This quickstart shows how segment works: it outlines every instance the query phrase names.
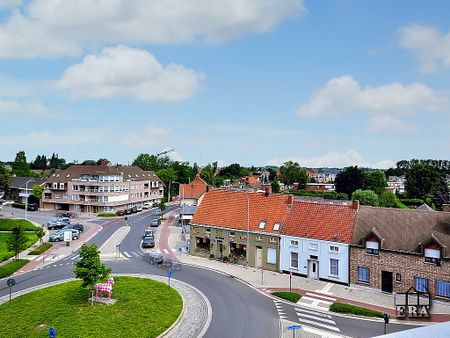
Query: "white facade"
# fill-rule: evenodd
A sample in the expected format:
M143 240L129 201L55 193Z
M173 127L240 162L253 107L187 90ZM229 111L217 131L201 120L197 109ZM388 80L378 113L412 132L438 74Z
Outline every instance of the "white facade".
M282 235L280 245L280 269L283 271L288 271L309 277L315 279L321 279L348 284L349 282L349 245L344 243L340 243L328 241L305 238Z

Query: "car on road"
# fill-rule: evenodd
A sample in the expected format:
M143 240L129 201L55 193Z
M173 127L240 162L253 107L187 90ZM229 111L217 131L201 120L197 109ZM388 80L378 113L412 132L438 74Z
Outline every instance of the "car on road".
M143 205L143 209L151 209L152 207L152 203L148 202L145 202Z
M27 211L37 211L38 209L38 205L34 203L30 203L28 204L27 205Z
M49 236L49 241L52 242L63 241L64 239L64 233L66 232L61 230ZM73 229L67 231L72 231L72 239L74 240L79 239L80 235L80 233L78 230Z
M143 211L143 206L136 206L137 213L138 212Z
M155 237L154 236L154 230L150 229L146 229L144 232L143 236L141 237L143 238L149 236Z
M117 216L121 216L126 215L126 210L117 210L116 213Z
M145 248L153 248L155 245L155 240L153 236L145 236L142 241L142 247Z
M70 224L65 226L60 230L70 230L72 229L80 231L78 232L83 232L84 230L84 226L81 224Z
M164 260L164 257L162 253L158 251L154 250L147 252L142 256L142 258L143 260L148 262L148 263L156 265L157 264L162 264Z
M47 227L49 230L54 229L60 229L70 224L70 219L65 217L61 218L60 218L52 220L47 222Z
M159 226L161 222L159 218L152 218L150 221L150 227L157 227Z
M152 212L152 216L162 216L162 211L159 209L157 209Z
M56 216L60 218L62 217L66 217L68 218L73 217L73 214L69 211L60 211L56 213Z

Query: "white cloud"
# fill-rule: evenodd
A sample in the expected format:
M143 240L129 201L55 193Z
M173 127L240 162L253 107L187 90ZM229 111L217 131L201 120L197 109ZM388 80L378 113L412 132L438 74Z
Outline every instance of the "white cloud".
M450 67L450 32L445 35L445 34L435 27L417 24L406 26L401 28L398 32L400 39L400 46L411 51L419 58L420 64L420 71L424 73L431 73L437 70L438 66Z
M22 0L1 0L0 3L0 10L2 10L6 8L10 8L20 6L22 2Z
M8 118L20 116L37 117L42 117L48 115L48 110L40 101L36 100L27 100L29 101L10 99L0 99L0 117L4 118L6 117Z
M372 163L367 161L356 151L352 149L348 149L342 153L332 152L319 156L310 158L294 157L290 157L283 159L273 159L268 162L269 165L275 165L280 166L287 161L293 161L299 163L303 167L311 167L315 168L320 167L336 167L340 168L357 165L361 167L382 168L388 168L394 165L396 163L391 160L383 160Z
M433 89L419 83L404 85L397 82L375 87L369 86L363 86L351 76L343 76L329 80L324 87L317 90L313 95L309 103L299 106L296 113L303 117L314 118L322 116L341 116L349 114L368 114L370 118L369 132L381 130L387 125L390 130L394 126L404 125L403 132L418 130L413 124L401 121L398 116L410 115L422 113L448 113L449 98L444 95L436 93Z
M149 126L142 129L131 132L127 132L120 138L120 142L125 146L131 148L149 148L158 149L162 147L170 138L170 130L165 128Z
M416 124L409 122L402 121L395 116L387 115L373 115L369 120L368 126L367 130L371 132L383 132L410 133L418 132L420 128Z
M57 88L69 91L73 97L103 98L110 97L129 97L137 100L148 101L175 101L185 99L195 94L199 89L204 78L203 74L174 63L165 66L161 65L151 53L140 49L131 48L123 45L105 48L98 54L87 55L80 64L73 65L66 69L60 80L55 83Z
M87 48L101 47L106 44L123 43L143 44L150 43L183 43L197 41L218 42L238 37L247 33L263 33L272 31L284 21L299 15L307 13L302 0L224 0L220 1L200 0L191 1L175 0L63 0L32 0L20 10L14 11L0 27L0 58L55 57L78 54Z

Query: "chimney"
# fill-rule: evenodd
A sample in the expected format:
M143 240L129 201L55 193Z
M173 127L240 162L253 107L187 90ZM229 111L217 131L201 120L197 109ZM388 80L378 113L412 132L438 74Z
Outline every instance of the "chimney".
M353 201L352 202L352 209L358 210L359 208L360 203L359 200L355 200Z
M289 206L292 206L293 205L294 197L293 195L288 195L288 202Z
M268 196L272 193L272 189L271 186L265 186L265 194L266 198Z
M450 204L443 204L442 206L442 210L445 212L450 212Z

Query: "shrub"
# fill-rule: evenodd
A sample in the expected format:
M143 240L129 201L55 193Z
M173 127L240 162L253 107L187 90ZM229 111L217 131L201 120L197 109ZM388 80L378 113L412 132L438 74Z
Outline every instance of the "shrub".
M289 193L293 195L300 196L318 197L320 198L338 200L348 200L348 195L345 193L339 193L335 191L317 191L300 189L298 190L290 190Z
M212 252L209 256L210 259L214 259L215 257L215 256Z
M18 203L16 202L12 204L12 207L16 208L25 209L25 204L23 203Z
M356 200L360 200L361 205L378 206L379 204L379 200L378 196L374 191L370 190L368 190L358 189L352 193L352 201Z
M297 303L301 296L300 294L293 292L273 292L272 295L276 296L283 299L287 300L291 302Z
M29 255L39 255L46 251L47 250L52 247L52 244L50 243L46 243L44 244L39 246L35 249L34 250L29 252Z
M101 213L96 216L98 217L114 217L118 216L114 213Z
M381 312L362 307L357 306L349 304L337 302L336 302L331 305L329 310L333 312L342 313L348 313L356 315L371 317L378 317L383 318L383 313Z
M423 199L417 198L410 198L408 199L400 199L400 202L409 207L413 207L413 208L417 207L421 205L425 202Z
M225 263L229 261L229 258L227 256L223 256L222 260L224 261L222 262L226 262Z
M3 278L11 275L18 270L24 266L29 262L29 260L23 259L19 259L1 266L0 267L0 278Z

